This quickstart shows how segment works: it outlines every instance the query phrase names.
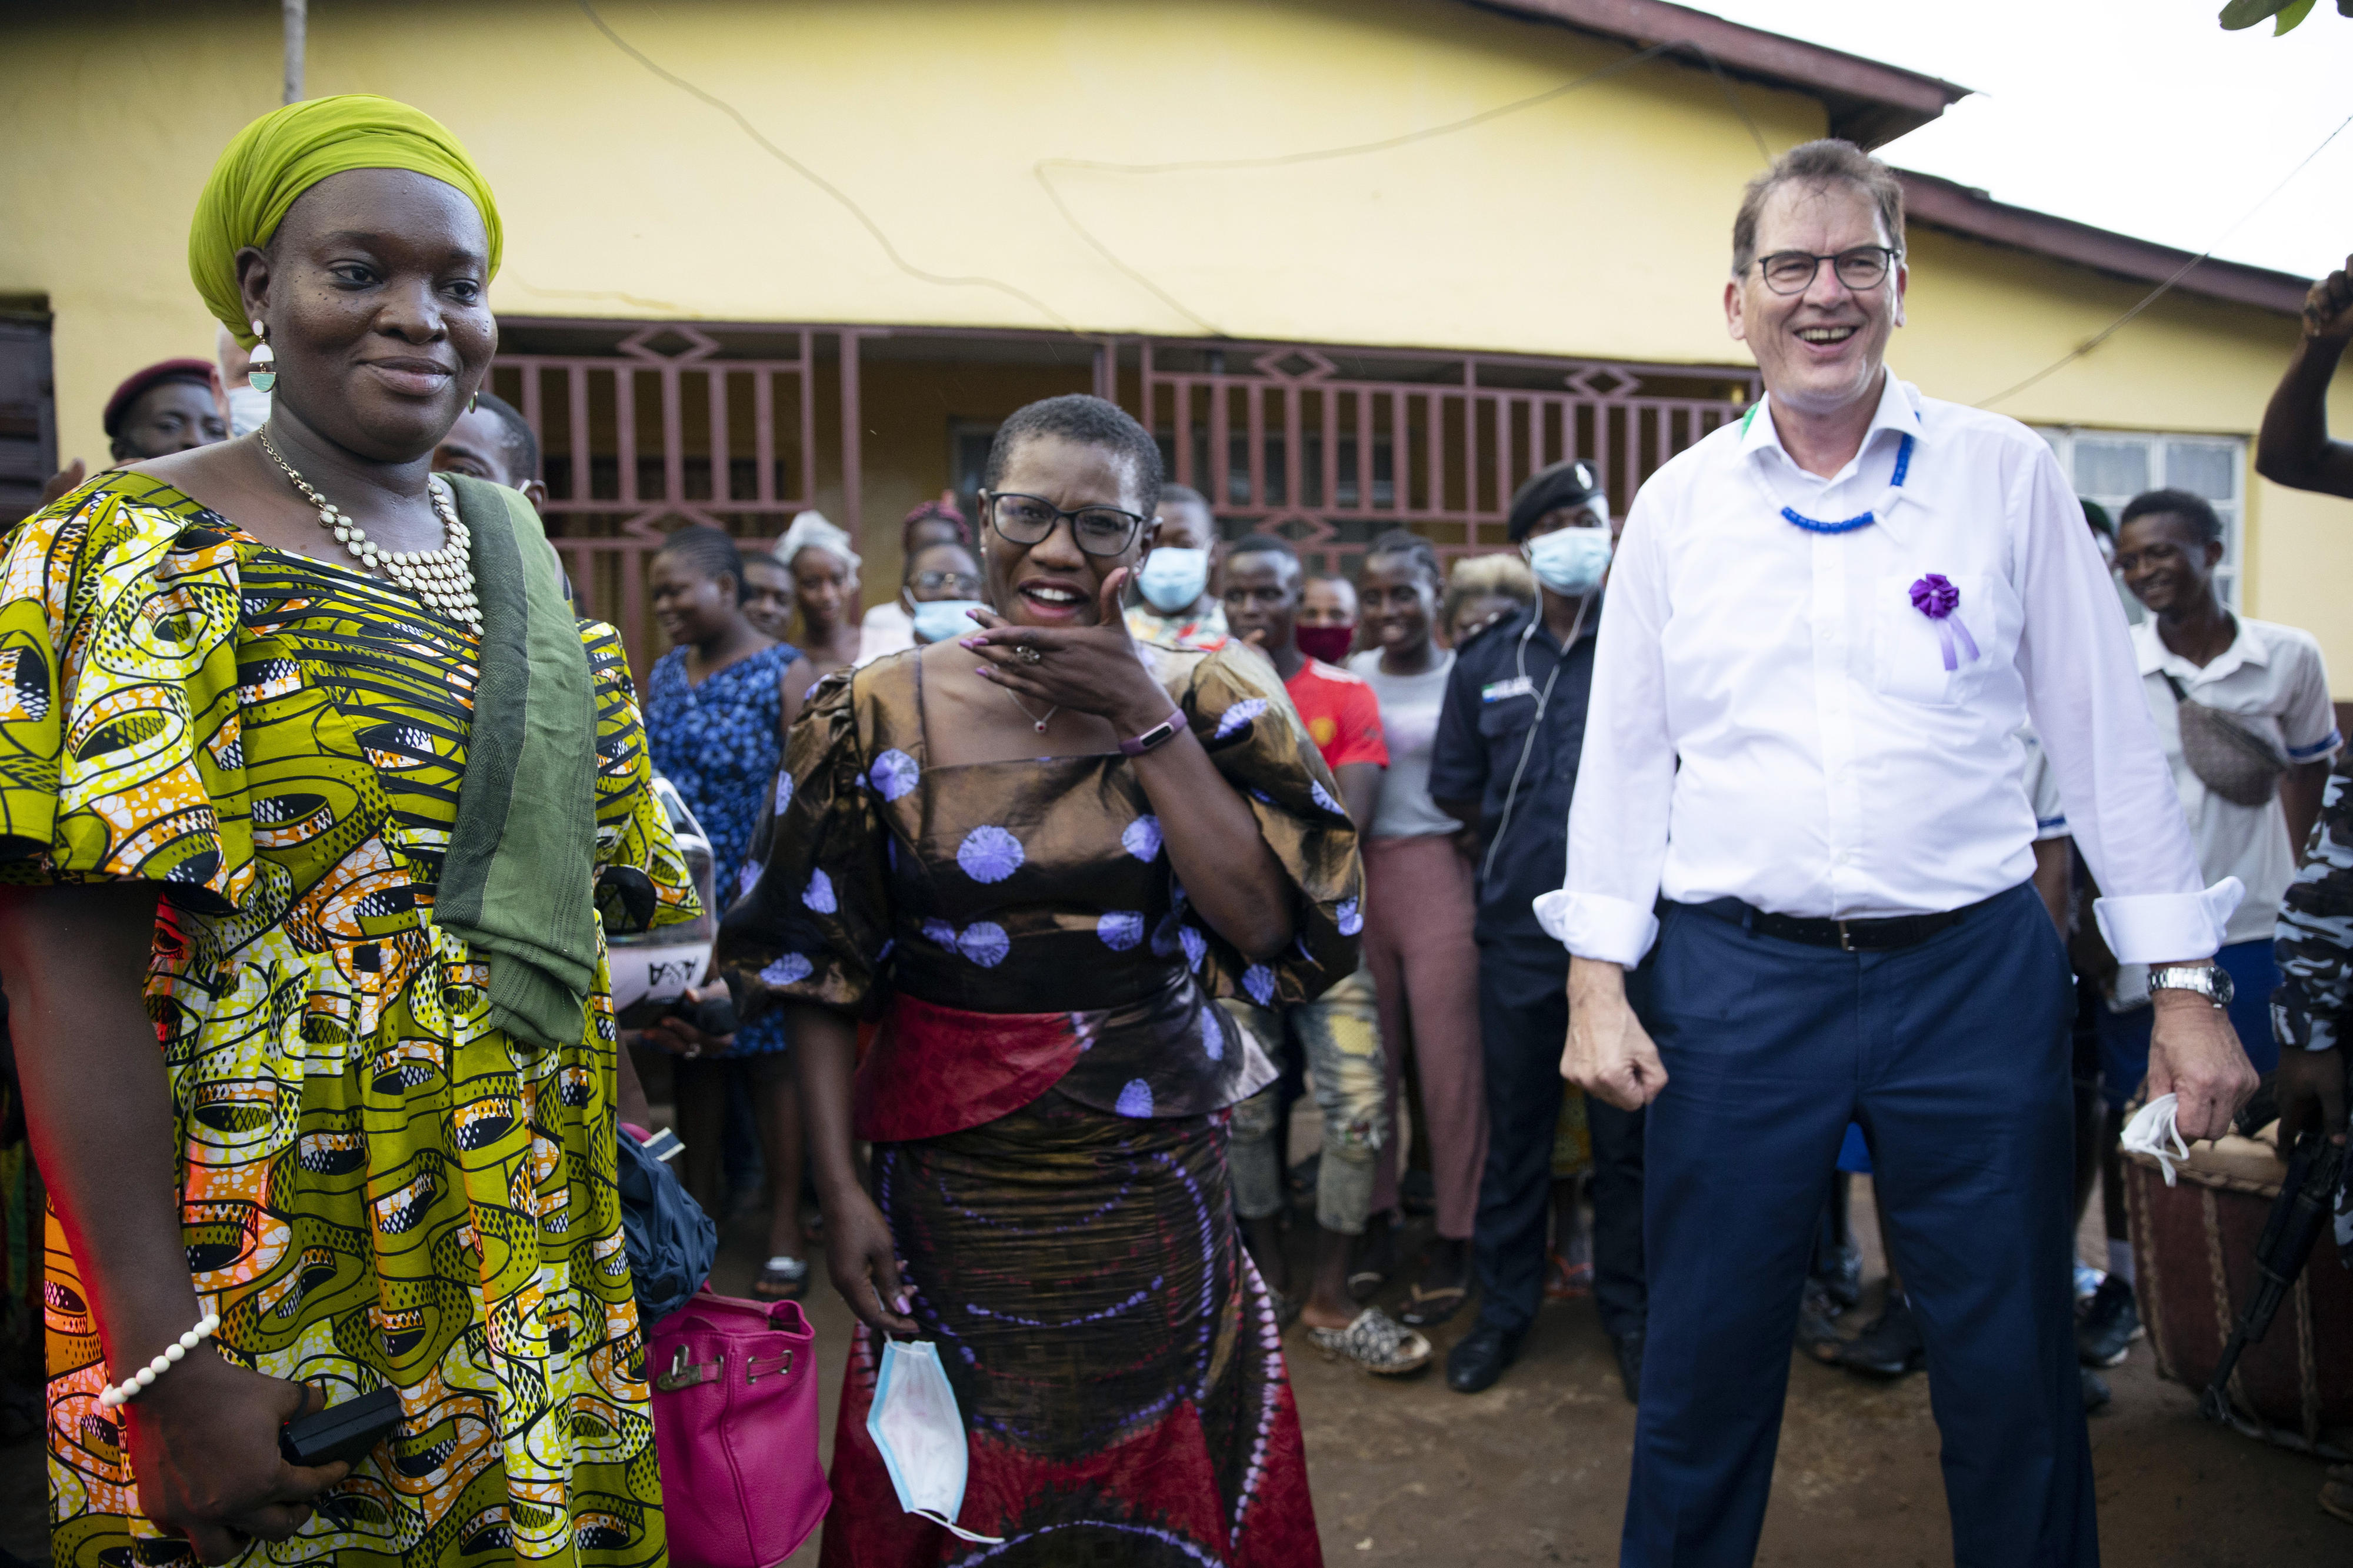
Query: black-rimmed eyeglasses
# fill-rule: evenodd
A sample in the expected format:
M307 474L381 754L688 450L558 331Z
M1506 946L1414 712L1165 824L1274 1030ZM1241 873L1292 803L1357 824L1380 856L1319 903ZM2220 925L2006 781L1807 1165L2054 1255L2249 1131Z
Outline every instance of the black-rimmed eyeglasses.
M1863 292L1879 286L1901 253L1894 248L1876 245L1854 247L1836 254L1816 254L1799 251L1782 251L1763 256L1755 262L1768 289L1782 296L1805 293L1818 275L1821 263L1831 263L1840 282L1852 291Z
M984 491L980 496L992 527L1011 542L1029 546L1043 542L1061 521L1070 520L1074 540L1084 553L1100 557L1119 555L1132 544L1146 518L1117 508L1092 506L1066 510L1039 497L1014 492L1002 493Z

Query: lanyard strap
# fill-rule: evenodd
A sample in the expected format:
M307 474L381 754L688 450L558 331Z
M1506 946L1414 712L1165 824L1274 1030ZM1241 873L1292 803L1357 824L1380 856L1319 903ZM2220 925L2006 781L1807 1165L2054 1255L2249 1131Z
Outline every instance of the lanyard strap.
M1811 518L1785 504L1778 507L1779 516L1788 522L1810 532L1827 535L1843 534L1867 527L1889 514L1899 500L1907 474L1915 437L1907 433L1901 436L1898 453L1891 481L1874 507L1852 518L1835 521L1823 521ZM1778 500L1753 463L1744 457L1751 478L1769 506Z

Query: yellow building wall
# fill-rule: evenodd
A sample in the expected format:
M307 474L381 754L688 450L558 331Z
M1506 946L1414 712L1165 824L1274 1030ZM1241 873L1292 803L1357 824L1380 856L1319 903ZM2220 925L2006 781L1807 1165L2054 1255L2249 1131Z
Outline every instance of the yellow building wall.
M1512 351L1668 363L1738 363L1719 303L1730 210L1761 153L1822 132L1822 109L1805 96L1741 85L1736 105L1707 72L1653 61L1466 128L1333 158L1299 155L1389 142L1503 108L1624 61L1627 48L1451 0L606 0L596 9L635 58L569 0L322 5L311 19L311 92L379 91L425 107L465 140L500 192L509 246L492 302L507 314L1018 327ZM196 191L227 138L277 100L280 56L275 8L227 0L90 0L1 22L0 296L44 296L53 310L62 455L103 459L97 410L121 374L157 357L206 351L213 331L186 281L183 234ZM1915 237L1914 310L1893 363L1930 393L1971 402L2000 391L2102 328L2145 290L2076 268L1925 232ZM2178 298L2000 408L2035 422L2250 434L2282 362L2293 323L2262 312ZM2353 581L2353 510L2256 485L2248 501L2248 609L2313 628L2353 693L2353 623L2334 586ZM884 520L923 493L894 454L868 448L869 518ZM1144 172L1054 166L1055 159L1123 165L1255 159L1251 166ZM905 265L854 214L783 161L789 156L849 196ZM757 133L659 76L647 61L726 101ZM902 399L885 373L870 395Z
M2337 694L2353 697L2353 504L2276 487L2253 476L2252 437L2299 335L2294 318L2185 295L2169 295L2099 347L2012 396L2000 395L2060 359L2138 302L2150 288L2007 249L1921 229L1912 235L1913 278L1907 321L1890 348L1890 364L1931 395L1991 406L2030 423L2249 437L2242 604L2250 615L2307 628L2322 641ZM2353 438L2353 374L2340 378L2331 399L2332 426Z

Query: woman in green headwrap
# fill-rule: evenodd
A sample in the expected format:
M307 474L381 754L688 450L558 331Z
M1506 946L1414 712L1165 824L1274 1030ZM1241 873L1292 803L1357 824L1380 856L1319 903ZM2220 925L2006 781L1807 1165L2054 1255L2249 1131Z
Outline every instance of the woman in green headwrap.
M691 919L696 898L657 805L621 651L611 628L574 622L535 517L501 486L432 475L432 452L485 377L497 339L485 292L500 257L499 218L483 178L441 125L397 102L350 96L291 105L248 126L224 154L196 210L189 255L197 289L231 331L270 350L274 413L257 435L107 472L19 525L0 557L0 955L34 1138L56 1210L47 1256L53 1560L63 1565L223 1562L265 1539L273 1562L427 1564L560 1558L597 1564L656 1564L666 1555L638 1324L614 1191L615 1040L598 919ZM399 1394L398 1428L356 1465L300 1468L280 1458L277 1431L289 1417L388 1386Z

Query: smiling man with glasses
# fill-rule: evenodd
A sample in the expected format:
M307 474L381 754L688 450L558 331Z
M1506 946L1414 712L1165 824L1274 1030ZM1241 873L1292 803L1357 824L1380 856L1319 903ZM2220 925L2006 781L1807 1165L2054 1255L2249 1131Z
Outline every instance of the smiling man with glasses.
M2119 960L2151 964L2158 1005L2147 1093L2177 1095L2183 1137L2219 1135L2254 1084L2211 961L2240 889L2232 878L2205 890L2107 574L2050 448L2014 420L1923 396L1883 363L1905 309L1903 193L1889 170L1848 143L1823 140L1793 149L1750 184L1735 222L1726 323L1755 354L1767 396L1654 474L1630 509L1602 611L1563 889L1537 900L1537 914L1571 952L1566 1075L1612 1105L1648 1106L1644 1204L1649 1328L1622 1563L1719 1568L1753 1562L1763 1521L1811 1236L1850 1121L1870 1141L1879 1200L1925 1341L1959 1564L2096 1563L2093 1487L2073 1332L2068 963L2031 882L2035 826L2017 732L2031 718L2058 779L2070 826L2105 893L2098 920Z

